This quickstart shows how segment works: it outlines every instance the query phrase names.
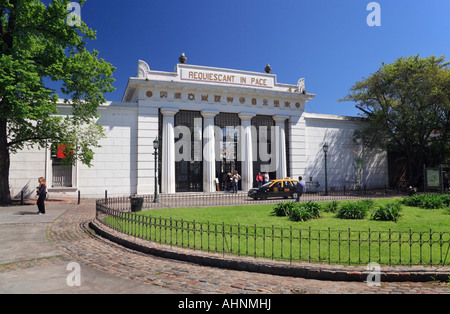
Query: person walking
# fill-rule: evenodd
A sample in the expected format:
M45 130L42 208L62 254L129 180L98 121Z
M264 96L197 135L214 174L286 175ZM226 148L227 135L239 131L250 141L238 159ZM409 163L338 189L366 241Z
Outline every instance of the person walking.
M236 169L232 178L233 189L233 193L238 193L238 183L241 178L241 176L239 175L237 170Z
M37 191L38 200L37 201L38 210L37 214L41 215L45 214L45 201L47 194L47 185L45 179L46 178L41 177L38 179L39 185L36 189Z
M299 183L298 181L296 190L297 194L296 202L299 202L301 197L304 192L306 192L306 184L302 177L303 176L299 176Z

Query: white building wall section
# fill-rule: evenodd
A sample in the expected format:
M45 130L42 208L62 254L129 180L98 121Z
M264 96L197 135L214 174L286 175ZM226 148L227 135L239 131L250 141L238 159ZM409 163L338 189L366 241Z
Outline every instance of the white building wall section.
M100 142L101 147L94 150L95 154L91 167L84 165L78 165L78 187L82 197L103 197L106 189L111 196L127 195L136 194L137 179L138 151L137 147L138 141L138 129L137 104L125 106L119 103L111 103L107 108L103 107L99 109L100 117L98 121L105 129L106 138L102 139Z
M36 194L36 188L38 185L38 177L45 177L46 169L46 150L35 147L33 148L26 148L18 153L10 155L10 174L9 179L11 198L20 198L21 192L23 190L25 198L33 198Z
M356 188L358 184L369 188L381 188L388 184L388 166L387 155L386 151L372 150L365 148L354 141L354 131L363 126L363 122L359 118L305 113L306 137L306 167L304 175L306 181L318 182L322 191L325 187L325 161L323 149L323 145L326 143L330 146L327 154L327 169L328 185L329 189ZM358 182L358 176L355 159L363 159L362 175L359 184Z

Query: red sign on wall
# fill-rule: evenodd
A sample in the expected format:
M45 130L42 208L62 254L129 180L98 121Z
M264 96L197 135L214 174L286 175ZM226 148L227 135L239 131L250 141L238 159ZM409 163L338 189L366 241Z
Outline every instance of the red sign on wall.
M69 146L69 149L68 146L65 144L60 144L57 148L57 157L60 159L64 159L68 158L73 154L73 150L71 150Z

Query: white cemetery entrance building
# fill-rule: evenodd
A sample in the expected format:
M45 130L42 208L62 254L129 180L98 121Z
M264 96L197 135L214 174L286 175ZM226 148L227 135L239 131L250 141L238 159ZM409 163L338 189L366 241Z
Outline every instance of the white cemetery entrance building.
M238 188L244 192L255 186L257 172L268 172L271 179L302 176L316 190L324 189L325 176L323 146L328 143L328 184L329 188L352 187L358 184L363 184L370 188L384 187L388 182L387 152L368 150L353 141L353 132L365 124L360 118L306 113L304 104L316 97L305 90L305 78L292 85L278 83L269 66L261 73L191 65L183 63L177 64L174 72L153 71L145 61L139 61L137 75L130 78L121 102L109 102L99 107L99 123L105 127L106 138L102 139L95 155L92 168L79 164L72 167L64 167L58 157L57 148L60 143L54 143L54 149L44 150L35 149L25 150L12 156L10 176L11 196L17 196L22 190L28 195L33 194L37 177L46 176L50 193L65 195L75 195L80 190L83 197L102 197L106 189L109 195L121 196L139 194L152 194L155 186L155 160L153 144L155 139L159 139L158 188L161 193L198 192L210 192L223 191L227 174L236 171L242 176ZM62 113L66 109L61 105Z

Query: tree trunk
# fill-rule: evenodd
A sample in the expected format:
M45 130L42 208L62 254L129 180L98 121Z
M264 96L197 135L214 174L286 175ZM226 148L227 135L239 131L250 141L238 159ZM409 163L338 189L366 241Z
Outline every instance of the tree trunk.
M0 119L0 206L3 206L11 204L11 198L9 184L10 157L9 151L7 143L7 119Z

